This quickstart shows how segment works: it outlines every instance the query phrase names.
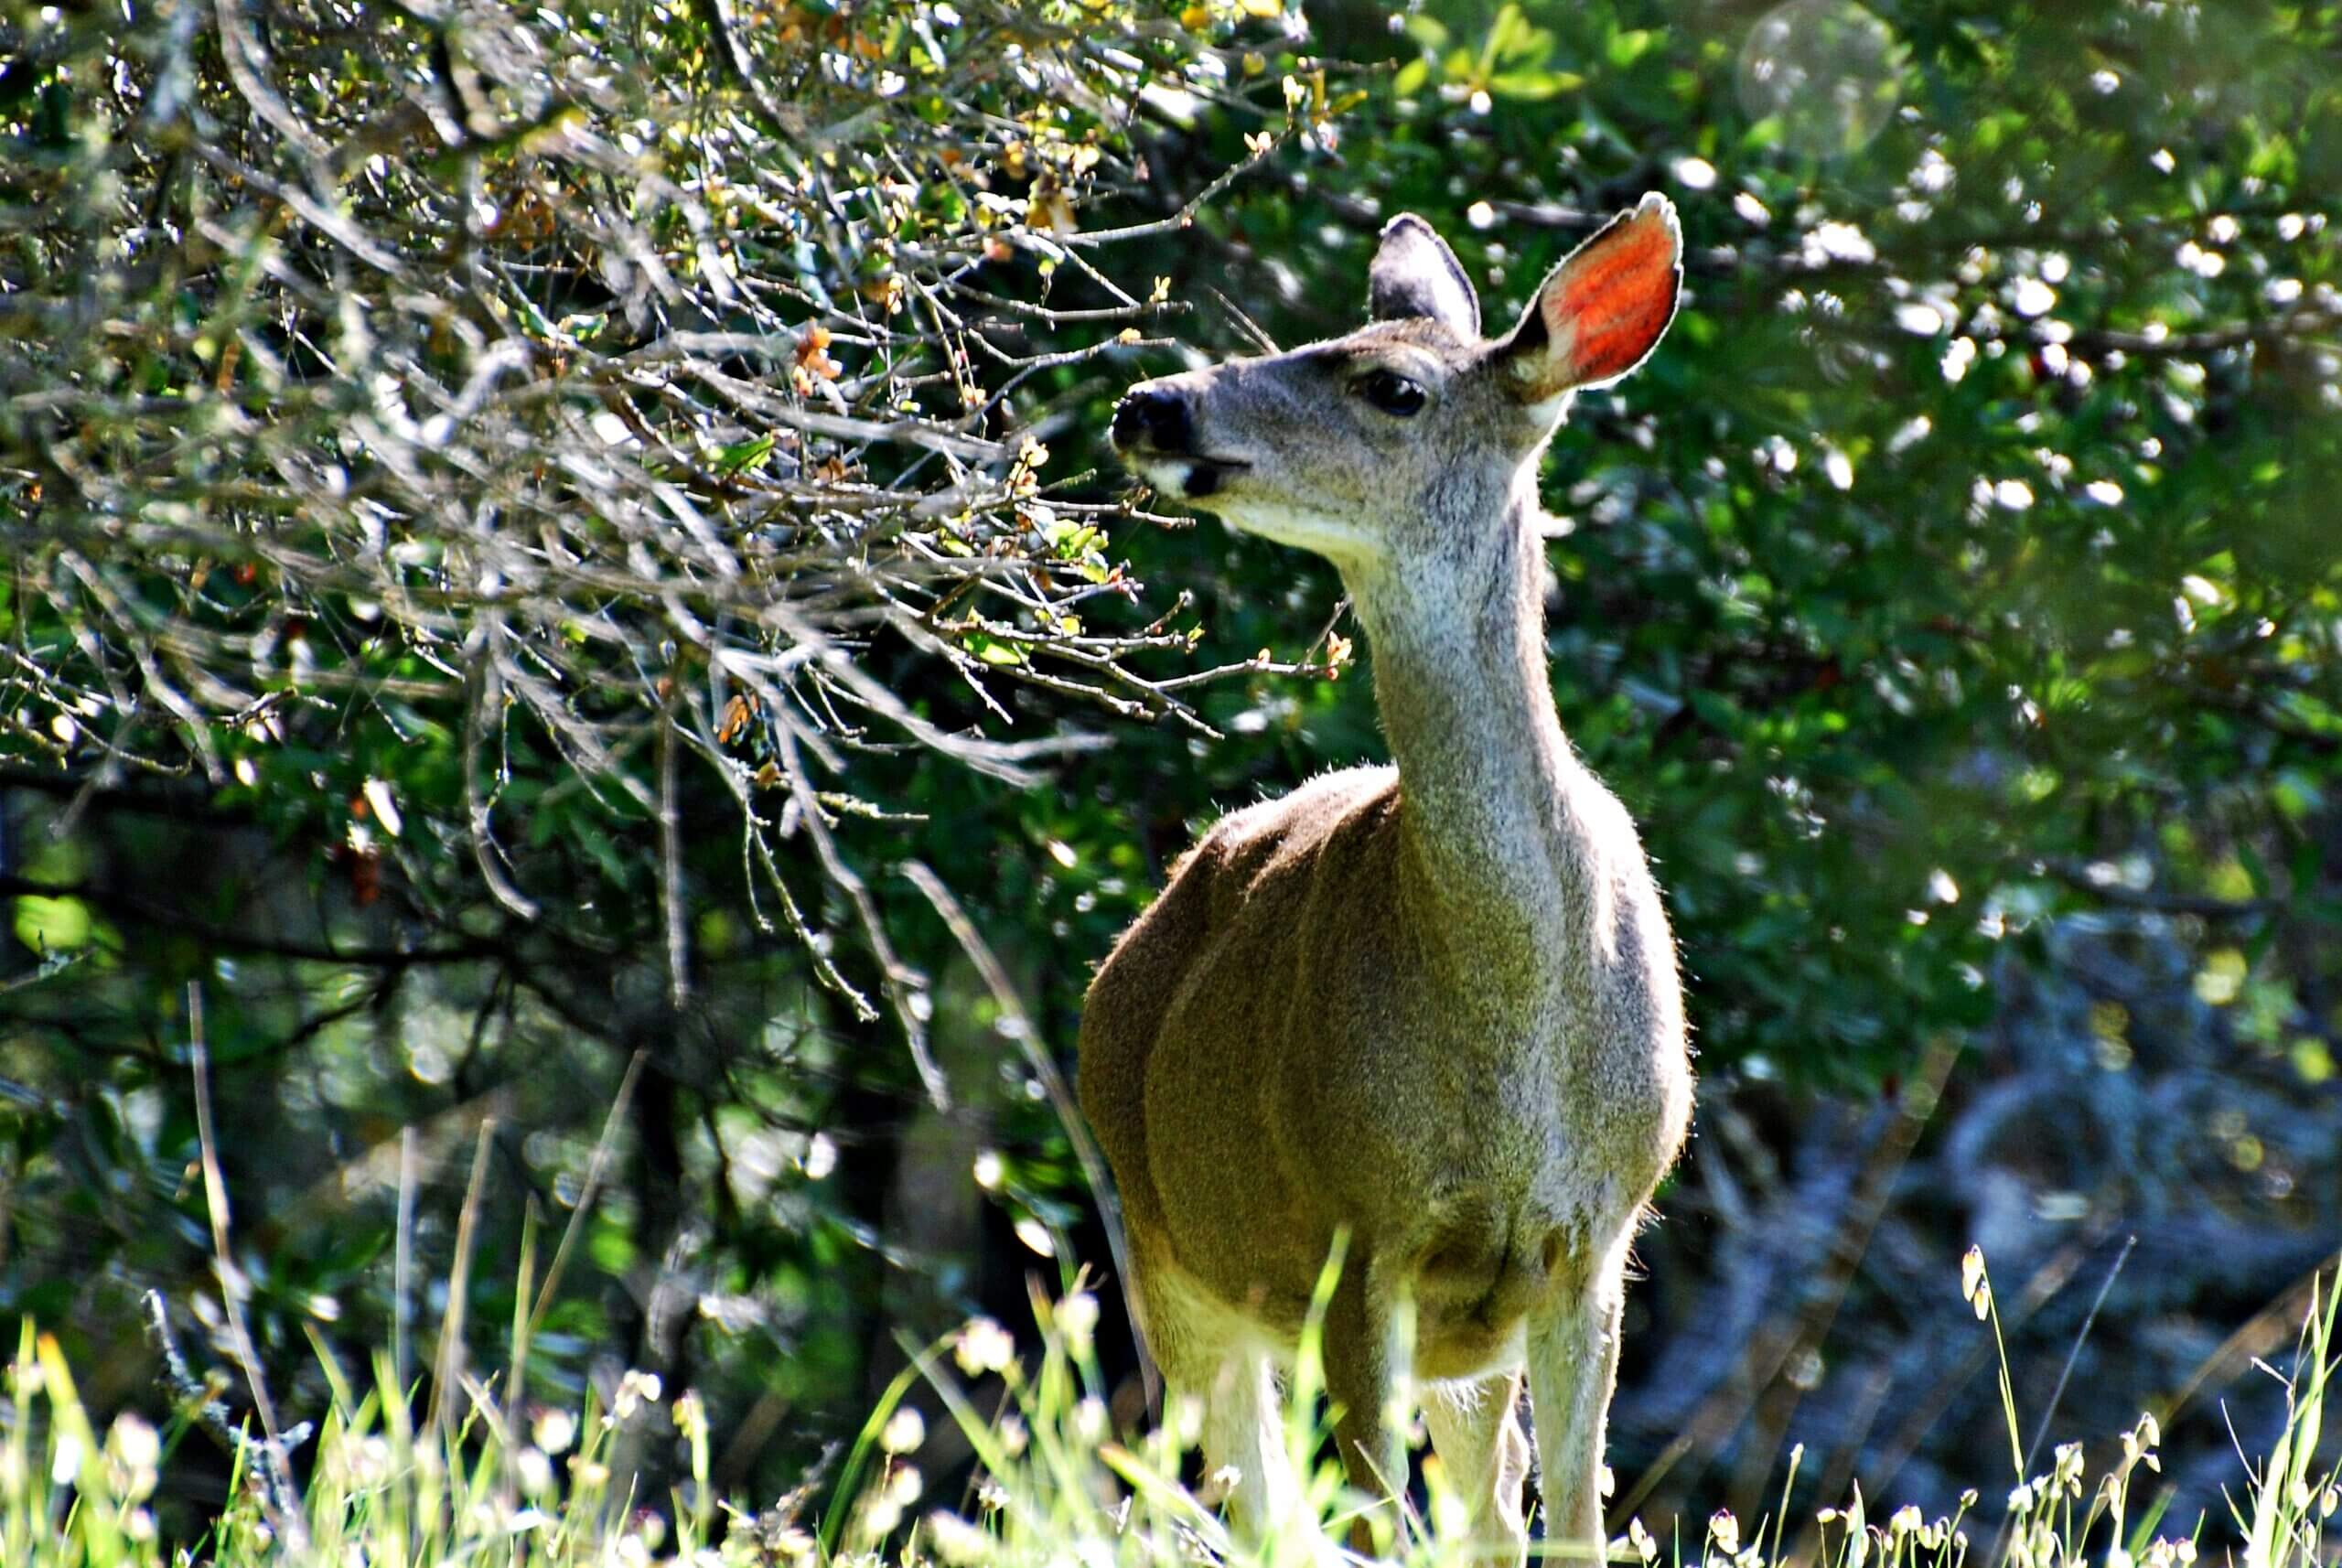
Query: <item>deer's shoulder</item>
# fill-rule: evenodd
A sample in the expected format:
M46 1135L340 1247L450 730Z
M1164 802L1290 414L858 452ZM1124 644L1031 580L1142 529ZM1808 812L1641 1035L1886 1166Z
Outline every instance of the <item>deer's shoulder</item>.
M1215 907L1245 902L1277 884L1300 881L1316 871L1327 854L1382 836L1395 821L1399 795L1397 769L1387 766L1350 768L1319 775L1286 794L1229 813L1203 833L1174 875L1174 883L1194 876L1210 884Z

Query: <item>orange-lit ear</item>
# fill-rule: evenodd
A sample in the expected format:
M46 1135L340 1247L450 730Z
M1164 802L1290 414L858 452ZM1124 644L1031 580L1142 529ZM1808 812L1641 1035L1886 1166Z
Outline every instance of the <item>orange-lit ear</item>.
M1652 192L1580 246L1553 269L1499 353L1524 400L1542 403L1568 391L1614 381L1635 369L1656 347L1671 321L1680 295L1681 241L1675 210L1668 199Z

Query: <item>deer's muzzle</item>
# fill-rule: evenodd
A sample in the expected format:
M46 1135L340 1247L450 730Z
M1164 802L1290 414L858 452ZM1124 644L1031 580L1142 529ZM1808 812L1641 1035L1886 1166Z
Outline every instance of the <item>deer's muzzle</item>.
M1154 383L1144 383L1125 394L1117 407L1110 433L1116 450L1125 455L1141 448L1166 456L1187 456L1194 454L1193 421L1187 399L1179 392Z

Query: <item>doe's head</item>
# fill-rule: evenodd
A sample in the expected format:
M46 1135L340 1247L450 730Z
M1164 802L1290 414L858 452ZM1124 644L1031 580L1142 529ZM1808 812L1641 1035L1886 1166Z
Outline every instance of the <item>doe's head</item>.
M1111 430L1115 450L1156 488L1219 515L1233 527L1326 555L1347 572L1386 570L1468 543L1473 523L1489 523L1564 416L1573 392L1619 379L1647 359L1672 319L1681 286L1681 234L1672 204L1652 193L1577 248L1550 273L1519 321L1499 338L1482 337L1477 294L1455 254L1423 219L1405 213L1387 224L1370 272L1370 324L1340 338L1140 383L1121 400Z

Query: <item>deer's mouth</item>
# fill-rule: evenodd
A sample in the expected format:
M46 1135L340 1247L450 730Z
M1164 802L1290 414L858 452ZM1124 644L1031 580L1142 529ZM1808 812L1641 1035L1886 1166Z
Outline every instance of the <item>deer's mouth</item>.
M1229 475L1247 471L1252 467L1247 461L1181 453L1149 451L1130 453L1127 459L1144 478L1159 489L1192 500L1214 495L1220 489Z
M1130 466L1157 488L1193 500L1219 492L1229 475L1250 468L1249 461L1198 453L1193 397L1176 384L1159 381L1142 384L1124 395L1117 406L1110 432L1112 446Z

